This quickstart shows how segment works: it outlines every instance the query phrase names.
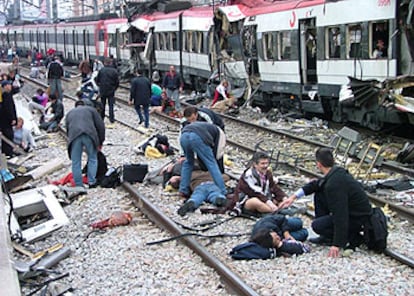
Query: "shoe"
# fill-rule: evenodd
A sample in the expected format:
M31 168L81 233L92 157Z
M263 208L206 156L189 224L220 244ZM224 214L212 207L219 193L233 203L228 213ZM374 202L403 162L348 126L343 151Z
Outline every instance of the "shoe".
M196 209L194 201L190 200L186 202L178 209L177 213L181 216L185 216L187 212L194 212Z
M310 237L309 242L314 243L312 244L324 245L328 246L332 244L332 239L322 236L318 236L320 237L311 238Z
M90 189L98 187L98 183L93 183L95 184L88 184L88 189Z
M190 195L186 193L180 192L178 193L179 197L186 199L189 199L190 197Z
M218 197L217 199L216 197L215 203L217 207L224 207L227 203L227 199L223 197Z
M142 120L139 120L138 124L140 125L144 122Z

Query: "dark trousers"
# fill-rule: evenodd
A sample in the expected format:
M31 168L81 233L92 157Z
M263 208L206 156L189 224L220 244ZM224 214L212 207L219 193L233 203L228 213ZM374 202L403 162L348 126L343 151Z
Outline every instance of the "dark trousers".
M4 141L1 141L1 151L7 156L13 156L13 147ZM14 135L13 128L11 127L2 127L1 130L2 134L8 139L11 141L13 141Z
M327 207L326 199L324 195L320 193L315 193L314 199L315 209L315 218L313 221L311 226L315 233L316 233L327 238L332 239L334 234L334 225L333 218L329 211ZM361 243L361 237L360 233L362 230L362 226L367 220L368 216L357 217L355 216L349 216L348 237L348 241L352 247L357 246Z
M104 118L105 116L105 114L106 102L108 98L109 112L109 118L111 123L113 123L115 121L114 114L114 106L115 100L114 96L103 96L102 94L101 99L102 104L101 117Z

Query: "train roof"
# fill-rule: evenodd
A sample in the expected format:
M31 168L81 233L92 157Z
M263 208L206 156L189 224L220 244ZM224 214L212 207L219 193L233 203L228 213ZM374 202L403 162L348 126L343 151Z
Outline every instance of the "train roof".
M237 0L233 2L233 5L223 6L217 8L222 11L228 17L230 21L240 19L244 17L277 12L284 11L313 6L335 1L336 2L344 0L309 0L305 1L301 0L278 0L270 2L265 0Z

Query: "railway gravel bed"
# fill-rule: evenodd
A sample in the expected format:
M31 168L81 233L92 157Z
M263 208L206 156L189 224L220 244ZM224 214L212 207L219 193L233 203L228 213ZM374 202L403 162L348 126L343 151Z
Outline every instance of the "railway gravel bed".
M121 189L90 189L87 196L83 196L64 208L72 223L43 240L26 246L33 251L40 250L57 243L64 243L72 248L72 255L59 263L57 270L70 273L69 277L61 281L75 288L74 295L194 295L228 295L214 272L203 264L197 256L175 241L153 246L145 246L146 242L167 238L169 234L154 227L131 203L126 192ZM234 238L199 239L200 243L238 274L261 295L327 295L334 293L338 295L410 295L414 289L414 275L412 269L384 255L380 255L360 248L350 256L337 259L327 258L327 248L312 245L312 252L301 256L288 258L280 257L274 260L232 261L228 255L229 250L237 244L247 240L247 235ZM151 120L151 129L138 132L116 123L111 126L107 121L107 144L103 149L110 165L115 166L130 162L148 162L151 170L160 166L169 159L149 160L132 152L132 147L157 130L165 131L165 123L154 116ZM175 221L190 226L214 219L223 219L229 216L203 215L198 211L181 218L176 212L183 201L173 192L165 192L161 187L148 184L134 184L136 188ZM27 161L26 165L35 165L54 157L65 158L65 169L56 172L49 177L57 178L70 170L64 139L56 134L51 134L41 142L46 148L36 150L34 159ZM414 252L414 236L411 223L394 215L390 224L389 246L409 256ZM132 225L110 229L104 233L90 233L89 223L108 217L112 211L119 209L132 212L134 217ZM254 221L238 218L222 224L203 234L227 233L248 233ZM230 154L234 166L228 169L238 172L245 166L248 156L232 148ZM135 113L122 106L117 106L116 117L137 126L137 120ZM284 188L288 193L295 189L296 184L289 184L289 175L279 177L286 182ZM73 102L65 100L66 111L73 107ZM173 131L169 136L173 146L177 145ZM309 217L303 216L306 227L310 225ZM22 91L32 94L27 84ZM32 185L46 184L45 179Z

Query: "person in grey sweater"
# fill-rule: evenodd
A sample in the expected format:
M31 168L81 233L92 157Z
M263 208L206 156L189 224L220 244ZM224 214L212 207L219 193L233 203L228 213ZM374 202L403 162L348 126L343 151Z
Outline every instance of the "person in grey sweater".
M87 176L90 189L97 186L96 177L98 161L97 160L97 154L99 149L100 151L105 138L105 126L103 120L95 109L89 106L85 106L83 101L80 100L75 103L75 108L70 111L69 112L66 117L66 126L68 138L68 150L69 156L72 161L72 172L76 187L83 187L81 163L83 149L85 148L88 157L87 170Z

